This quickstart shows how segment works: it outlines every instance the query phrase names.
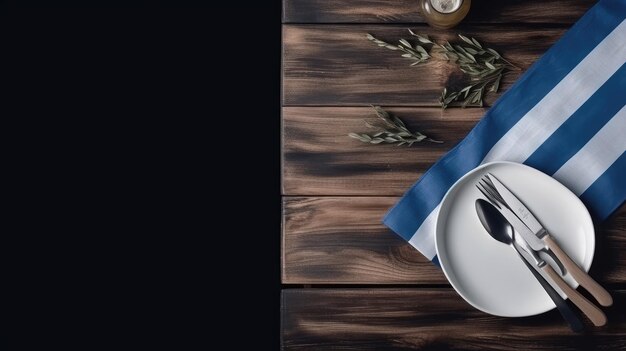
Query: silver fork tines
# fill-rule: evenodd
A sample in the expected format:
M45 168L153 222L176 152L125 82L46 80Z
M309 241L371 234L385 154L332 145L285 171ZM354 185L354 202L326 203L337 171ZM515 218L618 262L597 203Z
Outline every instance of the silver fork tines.
M490 190L491 190L491 192L501 204L506 205L507 205L501 195L500 195L492 181L488 175L484 175L481 179L484 183L484 186Z
M480 183L475 184L476 188L482 193L491 204L495 206L499 209L501 209L500 205L497 202L492 196L493 195L489 194L487 190L483 189L483 185L479 182Z
M501 206L506 206L505 202L497 191L493 186L489 184L491 180L485 180L485 176L476 185L476 186L490 202L499 209L501 209Z

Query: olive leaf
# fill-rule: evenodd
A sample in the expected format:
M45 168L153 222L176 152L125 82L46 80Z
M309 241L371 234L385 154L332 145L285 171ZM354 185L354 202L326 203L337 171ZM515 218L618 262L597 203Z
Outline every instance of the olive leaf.
M378 39L371 35L372 34L367 33L366 35L367 39L373 42L379 46L384 47L391 50L399 50L403 52L402 57L410 59L414 61L411 66L418 64L427 60L431 57L428 53L422 46L418 45L413 46L405 39L400 39L398 45L393 45Z

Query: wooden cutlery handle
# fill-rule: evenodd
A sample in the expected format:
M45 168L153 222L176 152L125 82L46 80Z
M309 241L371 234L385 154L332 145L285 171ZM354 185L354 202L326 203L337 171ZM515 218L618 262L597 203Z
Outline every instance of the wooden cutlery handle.
M590 319L595 326L604 326L608 320L602 310L597 307L566 283L558 273L549 265L546 265L542 268L549 276L578 308Z
M520 258L544 289L555 304L557 308L572 330L576 332L580 332L585 328L583 323L577 314L572 308L561 296L547 280L523 257L518 248L514 246Z
M544 239L548 247L553 251L563 264L566 269L579 284L583 287L603 306L612 306L613 300L608 291L601 286L575 263L557 244L549 234Z

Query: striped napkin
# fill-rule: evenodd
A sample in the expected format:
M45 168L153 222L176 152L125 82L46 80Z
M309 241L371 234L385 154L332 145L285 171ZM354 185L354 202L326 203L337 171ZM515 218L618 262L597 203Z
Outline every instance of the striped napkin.
M601 0L593 7L555 44L494 104L466 138L440 159L410 188L384 218L383 223L407 241L438 266L435 247L434 227L442 199L446 192L460 177L481 164L493 161L505 160L523 163L554 177L582 199L596 221L603 221L622 204L626 198L626 0Z

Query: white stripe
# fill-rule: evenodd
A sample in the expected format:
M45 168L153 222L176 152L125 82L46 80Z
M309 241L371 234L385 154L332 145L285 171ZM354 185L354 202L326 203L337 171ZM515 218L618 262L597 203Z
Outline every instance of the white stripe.
M579 196L601 176L626 150L626 105L602 128L587 143L552 176L565 185L572 191Z
M419 251L427 258L431 261L436 256L435 237L435 226L437 218L441 205L440 203L427 217L409 241L409 243Z
M500 160L508 160L522 163L566 120L608 80L626 61L626 47L624 43L626 36L626 19L603 40L562 80L536 105L509 130L494 146L486 156L482 163Z

